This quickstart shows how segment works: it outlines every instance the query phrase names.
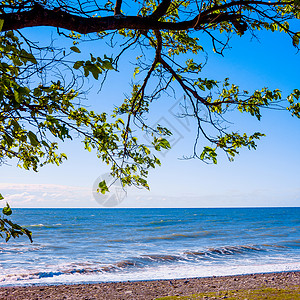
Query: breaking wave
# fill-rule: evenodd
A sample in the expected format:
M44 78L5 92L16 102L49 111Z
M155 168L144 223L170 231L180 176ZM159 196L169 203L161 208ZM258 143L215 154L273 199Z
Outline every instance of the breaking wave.
M65 267L57 270L52 270L20 274L8 274L0 277L0 282L15 280L20 281L20 280L39 279L65 275L84 274L105 273L109 272L128 271L135 269L140 269L146 267L152 266L153 264L157 265L175 263L183 263L187 262L191 263L191 261L198 262L202 259L208 259L215 260L219 258L223 260L224 256L233 255L242 255L248 253L266 251L264 247L249 245L243 245L239 246L229 246L217 248L209 248L202 251L185 251L177 255L159 254L152 254L142 255L129 259L120 261L112 264L104 265L88 263L73 263L69 265L65 265Z

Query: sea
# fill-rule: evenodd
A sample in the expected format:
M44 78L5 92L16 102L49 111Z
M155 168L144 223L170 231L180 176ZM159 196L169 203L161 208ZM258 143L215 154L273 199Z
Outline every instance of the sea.
M13 286L66 284L167 279L275 272L300 271L300 208L172 208L105 208L93 209L69 208L67 209L14 209L11 217L13 221L30 229L33 234L33 244L25 237L12 239L7 243L1 239L0 252L0 286Z

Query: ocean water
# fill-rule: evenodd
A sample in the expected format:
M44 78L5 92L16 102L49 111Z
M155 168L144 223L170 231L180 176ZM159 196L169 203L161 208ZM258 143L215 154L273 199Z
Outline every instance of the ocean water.
M300 270L300 208L272 208L168 209L14 209L13 220L25 226L33 232L33 244L25 237L0 243L0 285L66 284L117 281L165 279L227 275Z

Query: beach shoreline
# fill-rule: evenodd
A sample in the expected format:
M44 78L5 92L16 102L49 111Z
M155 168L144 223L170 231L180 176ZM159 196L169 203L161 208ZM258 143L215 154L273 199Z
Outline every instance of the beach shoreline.
M292 271L294 272L263 273L244 275L220 276L181 279L163 280L137 281L115 282L104 283L82 284L35 286L26 286L4 287L0 287L0 299L96 299L101 299L105 300L118 299L141 299L146 300L155 299L168 296L186 296L199 293L226 291L253 290L264 288L276 288L274 289L296 288L300 286L300 271Z

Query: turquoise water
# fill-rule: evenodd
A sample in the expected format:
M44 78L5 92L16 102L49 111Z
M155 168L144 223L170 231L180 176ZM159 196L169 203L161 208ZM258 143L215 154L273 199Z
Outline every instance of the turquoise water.
M0 244L0 285L52 284L90 282L198 277L279 271L300 270L300 208L279 208L181 209L114 209L14 209L13 220L25 226L33 232L33 243L24 237L4 243Z

